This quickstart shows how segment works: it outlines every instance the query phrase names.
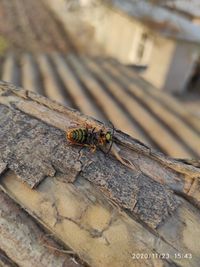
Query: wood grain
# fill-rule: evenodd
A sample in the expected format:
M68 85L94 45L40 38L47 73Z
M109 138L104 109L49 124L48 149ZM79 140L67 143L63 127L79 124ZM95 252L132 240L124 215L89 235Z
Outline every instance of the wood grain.
M200 218L199 207L200 199L199 186L200 172L199 165L191 161L172 159L150 148L146 145L117 130L114 137L114 144L110 154L106 155L98 149L94 154L87 149L69 145L65 137L65 131L73 124L82 125L86 123L99 129L105 126L99 122L72 109L69 109L36 94L0 81L0 166L2 173L0 180L1 187L11 198L25 209L57 239L78 254L80 258L92 266L98 267L105 266L198 266L200 259L200 253L198 242L200 238L199 225ZM149 255L148 259L134 259L134 254L141 255ZM191 260L183 255L192 255ZM179 252L182 258L178 258Z

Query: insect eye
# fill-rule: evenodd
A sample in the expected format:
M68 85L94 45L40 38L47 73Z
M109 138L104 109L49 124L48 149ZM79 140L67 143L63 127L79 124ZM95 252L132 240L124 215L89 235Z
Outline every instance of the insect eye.
M107 132L106 135L106 140L109 141L112 139L111 133L109 132Z

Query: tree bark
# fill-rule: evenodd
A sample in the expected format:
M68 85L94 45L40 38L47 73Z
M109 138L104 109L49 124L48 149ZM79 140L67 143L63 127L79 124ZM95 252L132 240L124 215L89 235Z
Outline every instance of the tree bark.
M25 209L60 241L79 255L79 257L92 266L159 266L177 265L182 266L197 266L200 259L199 239L200 235L199 226L200 216L199 209L200 201L199 184L200 170L197 164L187 161L172 159L152 149L138 141L116 130L114 136L114 142L111 153L107 155L98 149L94 154L87 149L69 145L65 136L65 131L74 124L83 127L87 124L98 129L104 127L108 128L99 122L74 110L66 108L34 93L15 87L9 83L0 82L0 164L4 173L1 177L0 185L5 192Z

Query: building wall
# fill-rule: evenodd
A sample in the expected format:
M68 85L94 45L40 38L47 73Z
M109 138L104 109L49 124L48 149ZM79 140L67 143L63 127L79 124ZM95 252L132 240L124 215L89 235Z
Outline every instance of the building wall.
M120 13L116 12L109 8L104 6L99 6L92 11L94 12L87 13L86 20L94 26L95 30L95 36L97 41L104 46L105 50L107 54L114 57L118 59L125 64L133 64L133 56L132 51L136 50L133 47L136 42L138 37L141 33L143 28L144 28L141 24L136 21L131 19L127 16Z
M191 76L195 65L195 61L197 60L200 55L200 49L198 45L182 41L177 41L173 56L169 68L165 83L162 88L168 91L170 91L180 93L187 89L186 87Z
M164 89L166 83L166 79L168 75L169 70L173 56L176 46L176 42L172 40L160 37L162 36L155 36L152 50L151 59L148 66L147 70L142 74L143 77L150 82L156 87L159 89Z
M89 13L85 18L94 26L96 34L96 40L103 45L107 54L112 56L120 60L123 64L146 66L149 62L151 54L153 42L152 31L142 23L135 19L129 16L124 13L108 7L108 6L101 5L97 7L94 11ZM145 42L145 47L144 54L141 61L138 59L137 50L142 38L143 34L147 34L147 38Z
M103 45L107 54L116 58L121 62L125 64L147 65L146 71L141 75L159 89L174 92L180 92L184 90L191 75L194 65L195 59L197 56L197 46L188 42L181 41L165 38L155 32L150 30L143 24L123 13L122 13L103 5L95 9L86 16L86 19L94 26L96 34L96 40ZM142 63L137 61L137 53L138 45L143 32L147 32L150 38L145 54L145 58Z
M137 59L137 53L138 45L143 32L147 32L151 39L146 50L146 60L141 65L147 66L147 70L141 75L159 89L163 89L166 81L166 76L168 75L168 71L173 55L176 45L174 41L169 39L163 38L159 35L157 35L148 29L141 23L132 18L131 18L124 14L108 8L104 6L100 6L92 13L88 14L88 21L93 24L95 28L97 41L103 45L107 54L112 56L116 58L121 62L125 64L133 64L137 65L139 63Z

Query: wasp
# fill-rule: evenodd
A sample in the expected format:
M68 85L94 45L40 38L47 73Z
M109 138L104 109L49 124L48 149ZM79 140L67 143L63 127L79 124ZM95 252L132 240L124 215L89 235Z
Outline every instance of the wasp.
M86 127L76 128L69 129L66 134L66 138L70 141L70 143L75 145L86 146L90 148L92 152L95 152L97 148L101 149L105 154L109 153L112 147L113 142L114 128L113 126L113 132L100 129L101 130L96 130L96 128L91 128L87 126ZM108 146L109 144L109 148L106 153L104 148Z

